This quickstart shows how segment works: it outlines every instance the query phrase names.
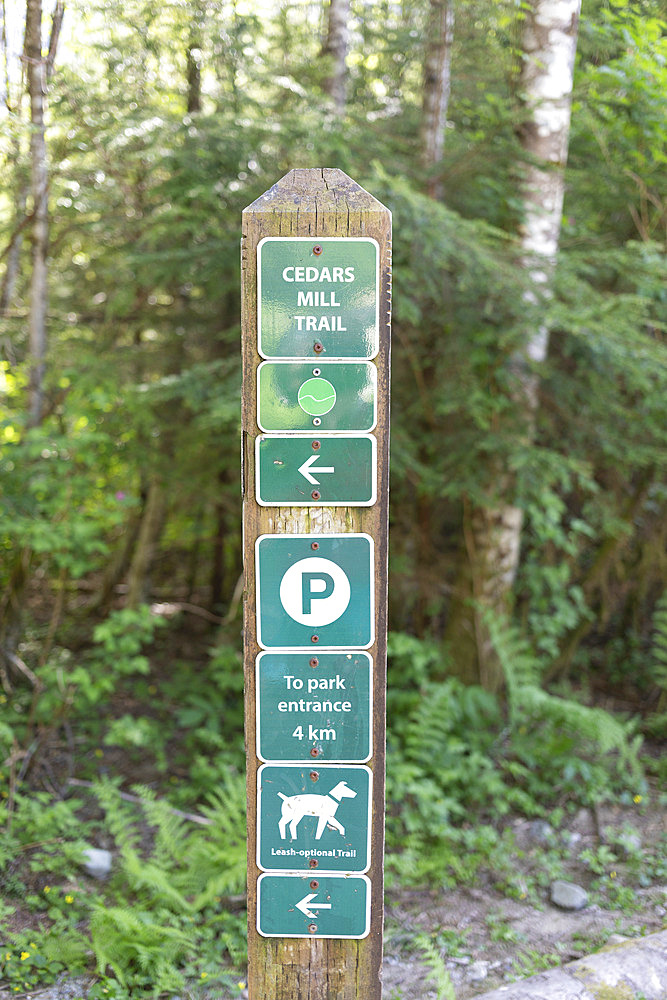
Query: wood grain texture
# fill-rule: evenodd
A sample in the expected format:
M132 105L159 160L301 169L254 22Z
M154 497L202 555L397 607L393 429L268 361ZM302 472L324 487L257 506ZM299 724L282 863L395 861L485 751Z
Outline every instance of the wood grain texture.
M386 656L390 319L391 291L391 212L339 169L294 169L243 212L242 263L242 345L243 355L242 432L244 556L245 577L244 638L248 820L248 862L249 1000L377 1000L381 997L383 886ZM373 659L373 756L369 764L374 773L371 842L371 933L363 940L264 938L256 930L256 894L259 871L256 865L257 789L258 760L255 751L255 659L260 650L256 641L254 544L257 536L267 533L365 532L375 539L375 577L376 643L369 651ZM260 358L257 352L257 244L266 236L371 237L379 243L381 286L380 317L380 350L375 362L378 372L378 419L376 429L378 464L378 499L374 507L262 507L255 502L254 440L260 432L256 421L256 377Z

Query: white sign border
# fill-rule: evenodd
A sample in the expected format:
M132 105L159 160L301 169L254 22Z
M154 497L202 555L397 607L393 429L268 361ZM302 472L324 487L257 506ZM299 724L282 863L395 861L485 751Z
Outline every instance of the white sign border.
M311 877L317 877L317 873L329 875L333 874L350 875L364 874L370 869L371 861L371 823L373 807L373 771L366 765L353 765L324 763L318 766L313 763L309 765L303 762L293 763L278 762L278 764L262 764L257 770L256 860L257 866L261 871L273 873L293 873L304 874L304 869L282 868L266 868L261 862L261 849L262 827L261 818L262 772L268 767L279 767L287 769L297 768L303 770L309 767L321 773L327 771L353 768L358 771L363 770L368 773L368 807L366 849L367 864L362 870L327 869L318 865L317 869L306 869L306 873L310 872Z
M378 371L375 362L363 359L329 359L323 360L307 359L288 359L266 360L260 363L257 370L257 402L256 409L258 426L262 432L272 434L293 434L298 437L305 434L320 433L339 434L343 435L354 434L366 434L372 432L377 424L377 379ZM369 427L348 428L344 431L333 431L325 429L320 432L318 427L314 426L312 431L300 428L290 432L280 428L273 428L264 426L261 421L260 391L261 371L266 365L303 365L304 363L309 364L321 369L324 376L323 369L329 364L344 365L366 365L371 373L374 391L373 396L373 412L372 421Z
M258 933L264 937L339 939L356 939L360 940L368 936L370 932L371 914L371 882L366 874L324 873L320 873L329 878L343 879L358 878L366 884L365 932L359 935L348 935L327 933L322 934L306 932L300 933L268 933L262 930L260 925L261 917L261 897L260 884L265 877L297 879L306 883L305 887L307 890L307 882L313 878L313 872L271 872L261 872L257 880L257 913L256 924Z
M256 753L258 758L265 763L277 765L289 762L309 763L314 767L318 762L318 758L307 757L299 758L293 757L281 759L270 758L263 755L261 749L260 676L260 662L265 655L279 655L287 656L294 655L302 657L314 652L311 650L290 649L278 651L263 649L256 658ZM373 753L373 658L367 650L346 649L334 652L338 655L343 655L347 654L364 657L368 660L369 682L368 738L369 754L362 758L327 758L321 763L332 764L366 764L372 759ZM318 649L318 653L325 653L328 651Z
M376 616L375 605L375 543L373 537L365 533L287 533L283 534L267 533L258 536L255 543L255 587L256 609L256 633L258 645L263 649L269 651L286 651L323 650L336 651L353 649L368 650L375 644L376 639L375 620ZM261 612L260 547L262 539L277 538L286 539L291 538L318 541L325 539L344 539L363 538L369 541L370 597L369 617L370 621L370 639L368 643L352 645L348 643L297 646L293 643L284 646L268 645L262 640L261 629L262 616Z
M331 507L367 507L374 506L377 501L377 441L374 435L366 433L328 432L324 434L317 434L316 428L310 433L266 433L257 436L255 442L255 499L260 506L269 507L303 507L308 506ZM269 501L262 499L261 494L260 459L259 460L260 443L268 439L292 439L297 438L311 441L315 434L322 442L328 439L334 439L371 440L371 499L367 501L331 501L315 500L311 498L295 501ZM317 469L313 469L313 473L317 474Z
M369 237L264 237L257 246L257 336L258 352L261 357L267 360L275 360L292 358L309 361L318 360L317 356L313 357L307 355L303 358L299 355L272 355L264 353L262 349L262 320L261 316L262 300L262 270L261 251L264 243L309 242L316 244L349 242L362 243L369 243L375 245L375 319L374 340L372 348L373 354L361 356L352 356L352 360L371 360L378 356L380 344L379 332L380 308L380 247L378 241ZM350 359L350 355L337 355L336 359Z

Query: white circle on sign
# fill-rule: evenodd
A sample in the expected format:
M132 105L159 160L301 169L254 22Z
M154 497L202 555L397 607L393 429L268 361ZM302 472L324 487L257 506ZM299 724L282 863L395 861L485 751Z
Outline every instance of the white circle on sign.
M342 616L349 604L351 593L349 580L342 568L331 560L320 557L310 557L298 561L288 568L281 581L279 594L282 606L291 619L299 623L313 627L321 627L332 623Z

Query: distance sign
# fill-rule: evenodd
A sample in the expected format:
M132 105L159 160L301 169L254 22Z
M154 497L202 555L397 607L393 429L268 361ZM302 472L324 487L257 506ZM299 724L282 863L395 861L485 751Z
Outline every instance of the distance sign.
M364 652L329 653L320 651L316 654L300 652L264 652L258 655L256 666L257 718L257 756L264 761L315 761L363 763L371 758L371 656Z

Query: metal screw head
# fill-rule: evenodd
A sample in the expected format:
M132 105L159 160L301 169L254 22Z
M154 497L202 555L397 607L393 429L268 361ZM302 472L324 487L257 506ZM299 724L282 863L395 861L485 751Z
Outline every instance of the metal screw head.
M319 491L318 490L314 490L311 494L312 499L316 501L320 499L321 495ZM313 547L315 547L314 544Z
M316 416L313 420L313 425L317 427L321 426L321 418L317 417Z
M319 779L319 772L314 770L310 772L310 779L315 782Z
M315 758L319 756L319 750L317 747L313 747L310 751L310 753L311 757Z
M313 371L313 376L317 377L320 376L321 372L321 369L317 368L314 368Z
M315 643L319 642L319 636L317 635L312 635L311 638L311 642L314 643Z
M318 867L318 860L314 858L309 859L309 868L314 869Z
M314 879L310 881L310 888L314 890L318 889L319 887L319 881L315 879Z
M323 250L323 246L318 244L313 247L313 253L318 256L322 254Z
M322 353L324 350L324 346L321 342L317 342L313 345L313 349L315 353Z
M312 542L311 545L311 549L314 550L318 550L319 548L319 543L317 542Z
M314 657L310 659L309 664L310 666L314 668L318 666L319 666L319 659L315 657Z
M317 925L315 924L310 924L308 927L309 933L313 934L317 932Z
M311 445L313 450L319 450L321 446L321 442L318 440L314 440Z

